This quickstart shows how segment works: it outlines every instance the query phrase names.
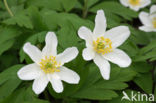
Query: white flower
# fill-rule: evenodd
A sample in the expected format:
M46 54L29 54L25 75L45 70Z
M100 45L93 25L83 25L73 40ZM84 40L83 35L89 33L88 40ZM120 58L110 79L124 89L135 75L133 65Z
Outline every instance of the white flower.
M141 8L143 8L147 6L151 3L151 0L120 0L121 4L125 6L126 7L130 7L132 10L137 11Z
M82 26L78 31L78 35L83 39L86 41L86 47L83 51L83 58L88 61L93 59L93 60L98 67L99 67L102 77L107 80L110 78L110 65L108 61L112 62L120 66L121 67L126 67L130 65L131 64L131 60L128 55L123 52L122 50L116 48L118 47L129 37L130 33L129 28L125 26L119 26L107 31L106 30L106 18L105 18L103 10L98 10L97 13L95 20L95 27L93 32L86 27Z
M151 31L156 32L156 5L153 5L150 9L150 13L145 12L141 12L139 15L139 19L140 19L143 25L144 26L140 26L139 29L144 31L147 32L153 32Z
M54 32L48 32L46 36L46 45L43 49L42 52L36 47L35 46L30 44L31 43L26 43L23 48L25 53L27 53L35 63L27 65L20 69L17 74L18 74L18 77L23 80L34 80L32 88L35 93L38 94L39 94L44 91L44 90L49 82L51 83L54 90L58 93L62 92L63 90L63 85L61 80L72 84L76 84L78 83L80 79L79 75L75 72L71 70L64 66L63 67L64 63L70 62L72 60L78 55L78 51L76 47L67 48L63 53L57 54L57 45L58 43L57 38Z

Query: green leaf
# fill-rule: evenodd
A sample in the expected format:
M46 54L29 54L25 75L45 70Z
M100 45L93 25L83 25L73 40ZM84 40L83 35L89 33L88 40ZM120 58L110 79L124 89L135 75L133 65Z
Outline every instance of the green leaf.
M152 71L152 65L151 65L146 62L136 62L132 63L130 67L128 68L130 68L137 72L142 73L146 73L150 71L151 69Z
M82 87L73 95L72 96L72 97L77 98L89 99L98 100L108 100L118 96L114 90L121 90L127 87L127 84L123 82L131 80L136 74L136 73L128 69L121 69L117 67L113 68L112 67L111 76L110 80L105 80L102 78L98 68L95 65L95 64L90 66L90 70L89 75L86 81ZM118 85L115 85L116 84Z
M19 36L20 35L20 31L18 29L10 27L6 27L4 28L0 28L0 49L1 47L0 51L0 55L2 55L2 53L6 51L12 47L15 41L15 37Z
M4 28L0 28L0 38L1 36L0 41L0 45L4 43L4 42L14 38L20 35L21 32L19 31L20 30L12 27L6 27Z
M26 103L31 103L29 102L34 103L49 103L49 102L44 100L38 99L37 98L37 97L32 90L32 87L31 86L27 87L26 86L18 89L17 89L10 95L4 100L3 101L2 103L21 103L19 102Z
M145 74L138 74L138 75L134 80L135 83L147 93L150 93L148 94L152 93L153 82L152 78L152 74L151 73L147 73Z
M12 47L15 41L16 40L13 39L3 42L3 44L0 44L0 49L1 47L0 51L0 55L2 55L2 53L6 51Z
M131 41L136 43L137 44L143 45L147 45L150 41L147 35L147 33L134 28L131 26L129 26L129 28L131 32L132 36L130 37Z
M0 73L0 79L1 77L0 82L0 94L1 92L0 97L0 101L1 101L8 96L18 87L21 82L21 81L17 76L17 71L24 65L17 65L13 66L4 71L5 72Z
M36 0L30 0L27 2L29 6L36 6L40 8L44 8L42 7L47 8L53 10L62 11L63 9L61 4L61 0L44 0L40 1Z
M40 31L48 30L48 28L43 18L40 13L36 7L32 6L33 7L29 7L27 10L27 13L30 17L32 23L35 30Z
M32 22L31 22L29 17L23 14L18 14L20 15L16 15L8 19L3 21L5 24L10 25L16 25L16 24L21 27L27 27L25 28L33 29L33 27Z
M75 4L76 6L77 0L61 0L63 6L66 12L69 12L73 7L74 9Z
M153 58L156 58L156 41L152 41L150 44L145 47L141 49L140 50L138 54L138 55L135 56L134 61L143 61L149 59L150 59L150 61L156 60Z

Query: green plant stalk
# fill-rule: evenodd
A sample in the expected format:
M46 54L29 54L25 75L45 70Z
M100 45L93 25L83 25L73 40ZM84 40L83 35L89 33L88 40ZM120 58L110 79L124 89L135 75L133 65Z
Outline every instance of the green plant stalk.
M7 0L4 0L4 4L7 10L11 17L13 17L14 16L7 3Z
M84 0L84 4L83 13L82 17L85 18L86 18L88 11L88 6L87 8L88 0Z

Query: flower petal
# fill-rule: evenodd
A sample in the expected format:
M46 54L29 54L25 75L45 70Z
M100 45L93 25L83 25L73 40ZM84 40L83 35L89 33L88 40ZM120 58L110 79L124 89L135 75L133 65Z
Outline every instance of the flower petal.
M156 13L156 5L152 5L150 9L150 13L153 14L151 13Z
M54 90L58 93L64 92L63 91L63 86L62 82L60 78L57 74L54 73L54 74L49 75L49 80Z
M126 7L128 7L129 2L127 1L129 0L120 0L120 3Z
M104 36L105 38L109 38L112 42L112 47L115 48L119 46L125 42L125 40L127 40L130 35L130 31L128 27L126 26L117 26L119 27L115 27L110 30L106 31L105 35Z
M24 52L29 55L29 56L35 63L39 64L40 60L41 62L42 55L40 50L35 46L30 44L31 43L26 43L23 48Z
M59 74L60 79L68 83L73 84L78 84L80 79L79 75L75 72L71 70L66 67L62 66L61 68L60 66L60 72L57 72L58 76Z
M109 80L110 76L110 65L108 61L101 56L100 55L96 55L94 59L93 59L96 65L99 67L100 71L101 74L104 79Z
M80 38L85 40L86 42L87 47L90 46L93 40L92 35L93 37L93 34L90 29L89 29L86 27L83 26L79 28L81 29L78 30L78 34Z
M151 0L141 0L141 8L143 8L149 5L150 3L151 5Z
M48 80L46 74L41 75L39 78L37 78L34 80L32 88L35 93L38 94L42 93L45 89L49 81Z
M142 7L138 6L129 5L130 8L135 11L140 11L138 10Z
M140 26L139 29L146 32L156 32L156 28L155 30L153 27L147 26Z
M65 62L66 63L74 59L75 59L78 54L78 49L75 47L70 47L72 48L67 48L64 52L57 55L56 58L57 61L61 62L62 66Z
M42 71L41 70L39 66L37 64L33 63L34 64L30 64L23 67L17 72L18 77L22 80L32 80L40 76Z
M131 63L131 59L130 58L126 53L119 49L114 49L113 52L107 53L109 54L104 54L103 57L108 60L111 61L111 62L116 64L120 66L121 67L128 67Z
M88 47L89 48L86 48L84 49L82 54L84 59L88 61L88 60L92 60L95 56L95 53L93 49Z
M58 43L57 38L54 32L48 32L45 39L46 43L46 45L43 49L42 52L44 56L52 56L50 55L56 56L57 52L57 45Z
M103 35L104 34L106 30L106 25L107 27L106 22L106 20L105 15L103 10L99 10L98 9L97 14L95 18L95 27L93 33L94 37L98 37Z
M139 19L141 20L142 24L146 25L147 26L152 26L152 23L149 17L149 14L145 12L141 12L139 15Z

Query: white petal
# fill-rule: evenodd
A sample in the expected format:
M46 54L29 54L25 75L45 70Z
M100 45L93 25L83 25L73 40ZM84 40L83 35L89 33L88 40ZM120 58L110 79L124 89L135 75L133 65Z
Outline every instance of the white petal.
M156 13L156 5L152 5L150 9L150 13L153 14L151 13Z
M135 11L139 11L140 7L141 6L137 6L129 5L130 8Z
M45 89L49 81L48 80L46 74L44 74L38 78L35 79L33 83L33 87L32 88L35 93L38 94L42 93Z
M64 92L63 91L63 86L62 82L60 78L57 74L54 73L54 74L49 75L49 80L54 90L58 93Z
M150 3L151 5L151 0L141 0L141 8L143 8L149 5Z
M139 15L139 19L141 20L142 24L146 25L147 26L151 26L152 25L151 21L149 17L149 14L145 12L141 12Z
M100 71L101 74L104 79L109 80L110 76L110 65L108 61L101 56L100 55L96 55L94 59L93 59L96 65L99 67Z
M93 32L94 36L94 37L98 37L104 34L106 30L106 25L107 27L106 22L106 20L105 15L103 10L99 10L98 9L97 14L95 18L95 27Z
M62 66L61 68L60 66L60 72L57 72L58 76L59 74L60 79L68 83L73 84L78 84L80 79L79 75L75 72L71 70L66 67Z
M83 26L79 28L81 29L78 30L78 34L80 38L85 40L86 41L86 45L89 46L92 44L93 38L92 39L93 34L90 29L89 29L86 27Z
M116 64L120 66L121 67L128 67L131 63L131 59L130 58L126 53L119 49L114 49L113 52L107 53L109 54L104 54L103 57L108 60L111 61L111 62Z
M120 0L120 3L126 7L128 7L129 2L127 1L129 0Z
M23 67L17 72L18 77L22 80L32 80L40 76L42 72L40 68L37 64L33 63L35 64L30 64Z
M44 57L45 56L52 56L50 55L56 56L57 52L57 45L58 43L57 38L54 32L48 32L45 39L46 44L42 51Z
M41 52L36 46L29 44L31 43L26 43L23 48L24 52L28 54L29 56L34 62L38 64L41 60L42 56Z
M109 38L112 42L112 47L115 48L119 46L125 42L125 40L127 40L130 35L130 31L128 27L126 26L117 26L119 27L115 27L110 30L106 31L105 35L104 36L105 38Z
M140 26L139 29L146 32L156 32L156 28L155 30L153 27L147 26Z
M70 47L72 48L67 48L64 52L57 55L56 58L57 61L61 62L62 66L65 62L66 63L74 59L75 59L78 54L78 49L75 47Z
M84 49L82 54L84 59L88 61L88 60L92 60L95 56L95 53L93 49L88 47L89 48L86 48Z

